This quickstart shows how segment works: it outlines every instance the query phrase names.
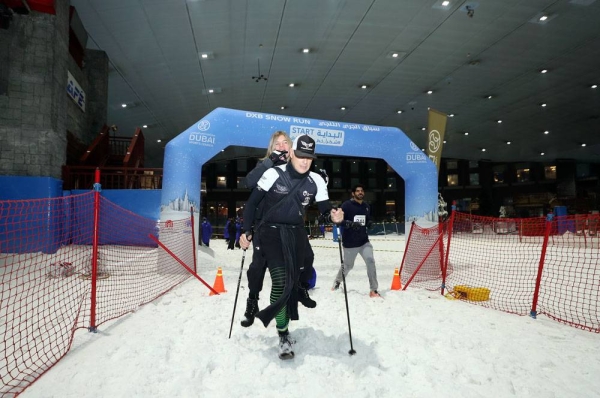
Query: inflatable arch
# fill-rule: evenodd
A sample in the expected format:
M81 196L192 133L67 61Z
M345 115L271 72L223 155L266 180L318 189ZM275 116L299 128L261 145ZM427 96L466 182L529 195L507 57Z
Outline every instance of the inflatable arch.
M245 111L222 108L218 108L169 142L166 147L164 162L161 204L161 219L174 219L178 212L189 212L190 206L200 209L201 169L203 164L228 146L239 146L265 148L273 132L280 130L286 131L292 139L299 135L306 134L311 136L317 143L316 155L337 155L355 157L382 158L405 180L405 221L437 222L437 171L435 166L421 150L403 132L396 128L375 126Z

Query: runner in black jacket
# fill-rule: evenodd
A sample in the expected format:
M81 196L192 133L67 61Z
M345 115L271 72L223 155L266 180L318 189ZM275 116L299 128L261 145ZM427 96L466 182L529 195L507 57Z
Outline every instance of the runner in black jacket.
M309 170L315 157L315 141L307 135L296 137L290 155L290 163L267 170L258 183L258 189L253 190L244 211L244 232L239 243L246 249L255 234L254 248L263 254L271 275L272 287L270 299L271 305L255 314L266 327L272 319L276 318L276 324L280 337L280 357L285 358L294 357L288 330L289 321L298 319L297 307L298 295L303 289L299 284L300 267L304 264L304 260L308 239L304 226L305 207L316 201L321 213L329 216L333 222L341 222L344 214L340 209L332 210L328 195L326 183L320 175ZM261 220L257 222L256 209L260 201L264 201L264 212Z
M244 181L246 188L254 189L265 171L274 166L278 166L286 163L288 159L288 153L291 146L291 141L288 135L282 131L276 131L271 137L267 151L267 154L247 176ZM254 247L252 261L247 272L247 276L249 292L246 310L244 314L244 318L241 322L242 327L248 327L252 325L256 314L259 310L258 302L264 279L267 267L266 262L261 252ZM305 260L304 264L301 268L300 282L303 289L300 293L299 301L307 308L312 308L316 307L316 302L309 297L308 290L309 281L313 273L314 254L309 243L306 248ZM255 218L259 223L262 218L264 201L261 201L257 207Z

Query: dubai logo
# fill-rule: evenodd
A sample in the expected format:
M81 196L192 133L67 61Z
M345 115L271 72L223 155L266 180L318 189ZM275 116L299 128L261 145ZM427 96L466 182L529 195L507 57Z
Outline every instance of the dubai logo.
M427 158L423 153L419 147L411 141L410 146L413 152L408 152L406 155L406 162L407 164L414 163L425 163L427 159Z
M430 152L431 153L435 153L440 149L441 145L441 138L440 133L436 130L431 130L429 134L429 141L428 148Z
M210 128L210 122L206 120L203 120L199 122L197 126L200 131L208 131Z

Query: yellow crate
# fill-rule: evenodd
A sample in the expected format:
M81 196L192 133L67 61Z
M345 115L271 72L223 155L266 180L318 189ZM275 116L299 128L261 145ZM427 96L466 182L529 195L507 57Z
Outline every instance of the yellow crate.
M468 300L469 301L489 301L490 289L483 287L471 287L464 285L454 285L454 290L459 296L459 298Z

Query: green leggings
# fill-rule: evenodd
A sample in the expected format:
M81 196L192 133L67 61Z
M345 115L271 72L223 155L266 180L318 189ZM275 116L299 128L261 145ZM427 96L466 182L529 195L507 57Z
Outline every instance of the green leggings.
M269 269L272 281L272 286L270 296L270 303L273 304L283 293L285 287L286 271L284 267L273 267ZM287 311L287 303L277 314L275 318L276 320L276 326L278 331L285 331L288 329L289 321L289 317Z

